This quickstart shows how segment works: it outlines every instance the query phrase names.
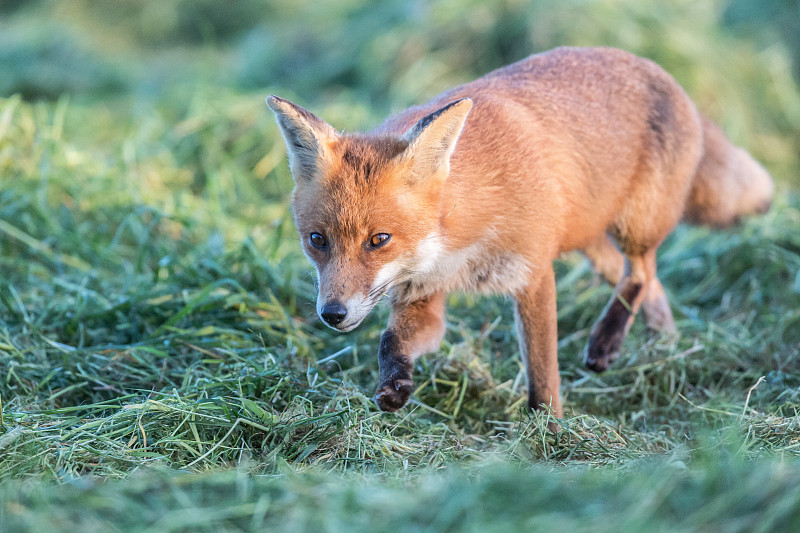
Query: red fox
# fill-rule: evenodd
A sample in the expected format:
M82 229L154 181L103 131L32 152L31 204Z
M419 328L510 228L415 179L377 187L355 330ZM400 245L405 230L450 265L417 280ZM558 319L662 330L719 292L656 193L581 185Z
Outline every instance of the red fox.
M520 350L527 374L529 408L550 409L555 417L562 417L557 356L556 298L553 262L561 253L579 249L614 288L613 296L591 331L584 355L585 365L600 373L614 360L638 310L644 309L648 326L657 330L675 329L670 307L656 272L656 249L681 220L721 227L731 225L744 215L766 212L772 200L773 184L768 172L745 151L732 145L719 128L701 115L676 80L653 62L620 50L604 48L561 48L534 55L441 94L424 105L401 111L367 134L342 134L305 109L273 95L266 98L283 134L294 179L293 210L305 254L319 273L317 312L326 325L343 332L356 328L384 294L391 297L391 315L379 347L379 383L374 400L382 410L395 411L406 404L413 390L413 361L424 353L437 350L445 332L445 298L452 291L507 294L514 300Z

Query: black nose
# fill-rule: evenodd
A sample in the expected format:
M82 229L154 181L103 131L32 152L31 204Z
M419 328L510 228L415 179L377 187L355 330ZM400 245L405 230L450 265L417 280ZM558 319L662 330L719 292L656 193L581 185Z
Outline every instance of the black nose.
M339 324L345 319L347 312L346 308L342 304L337 301L326 303L320 314L323 320L332 326L335 326Z

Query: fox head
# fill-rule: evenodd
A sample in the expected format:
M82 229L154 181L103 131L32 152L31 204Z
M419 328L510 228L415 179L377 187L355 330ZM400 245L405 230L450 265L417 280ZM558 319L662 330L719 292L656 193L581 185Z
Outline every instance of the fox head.
M318 117L285 99L269 96L266 103L275 114L286 143L290 167L294 180L293 209L304 252L317 271L319 283L317 313L327 325L340 331L348 331L358 326L383 295L394 286L432 269L442 244L439 230L444 207L441 201L442 189L450 171L450 158L472 105L469 98L457 100L422 118L401 135L381 134L340 134Z

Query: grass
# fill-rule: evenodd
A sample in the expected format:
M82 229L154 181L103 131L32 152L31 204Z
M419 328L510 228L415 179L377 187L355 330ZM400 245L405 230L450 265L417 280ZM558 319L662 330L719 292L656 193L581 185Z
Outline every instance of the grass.
M470 529L465 512L477 501L492 501L474 518L481 524L500 509L496 490L538 511L504 514L503 524L534 525L556 520L586 528L614 519L624 531L661 523L665 531L716 523L748 531L767 519L768 531L798 512L795 496L769 497L741 511L744 488L717 493L709 487L750 476L767 476L771 494L781 495L798 475L800 382L795 360L800 341L798 202L795 192L781 194L772 213L729 233L681 227L663 247L659 266L673 303L681 337L661 339L637 324L613 370L598 376L583 369L578 357L591 325L610 293L581 258L570 256L558 263L560 355L567 415L558 434L547 431L547 419L524 412L524 387L508 302L501 298L451 297L447 338L439 352L418 361L413 403L398 414L380 413L370 401L378 370L373 354L387 310L383 308L354 335L335 335L321 326L313 314L314 286L283 202L254 197L231 176L267 163L255 160L247 133L233 156L214 147L248 126L278 143L267 116L249 124L252 108L237 113L238 96L232 94L224 131L209 115L219 112L200 96L187 117L173 125L153 115L118 127L122 155L106 140L80 145L67 141L103 115L65 100L52 105L27 104L14 97L0 102L0 162L7 177L0 209L3 278L0 304L0 432L0 512L14 528L32 530L67 519L88 529L240 529L287 521L299 530L365 524L393 498L401 503L373 525L377 531L419 512L406 529ZM193 164L206 181L200 194L164 193L176 181L192 182L185 169ZM190 135L204 150L177 162ZM713 506L686 511L680 498ZM333 518L323 523L314 509L321 505ZM134 144L147 134L153 146Z
M112 64L102 50L122 51L131 68L106 73L114 92L79 80L82 70L65 66L69 82L91 88L68 97L57 83L54 100L36 100L39 69L24 70L22 94L0 98L0 522L4 530L173 531L315 530L501 531L561 526L569 530L784 531L800 520L800 369L800 199L797 183L800 93L783 68L788 62L778 47L758 52L719 30L709 6L687 18L680 7L625 7L621 22L607 4L565 3L563 10L503 3L491 26L470 25L466 31L441 3L425 21L396 8L361 11L349 27L348 7L305 8L313 26L334 28L308 46L322 51L347 34L351 38L325 71L323 54L294 71L288 64L298 22L282 11L256 28L247 7L218 32L245 32L240 41L221 41L219 47L171 48L147 64L145 44L123 46L125 39L148 41L153 14L132 9L128 30L102 35L91 33L110 12L84 12L78 2L58 12L68 22L59 34L63 50L77 45L87 65L100 71ZM412 403L396 414L380 413L370 400L377 382L376 348L388 311L380 306L357 331L340 336L323 327L314 314L314 277L300 249L287 202L292 185L276 125L262 102L265 94L296 88L324 118L350 129L375 123L386 110L463 79L523 45L591 44L583 40L635 49L668 65L699 103L771 168L779 189L772 212L727 232L680 226L659 251L659 272L672 304L680 336L657 337L637 321L614 368L600 376L584 370L579 355L611 292L577 254L557 261L559 354L566 414L557 433L549 432L546 417L525 412L525 387L508 299L450 296L447 335L439 351L417 361ZM163 42L180 43L181 23L218 16L210 2L199 15L184 6L187 19L162 17L179 28L162 35ZM380 70L389 41L405 42L415 31L430 38L415 41L389 70ZM24 56L39 36L16 30L2 34ZM661 46L637 49L643 27L667 34ZM488 55L480 60L458 54L465 40L484 42ZM272 25L281 26L281 55L263 56ZM233 74L244 67L254 79L215 83L209 73ZM17 30L43 14L22 9L20 18L0 21ZM252 88L277 71L282 85ZM169 57L183 83L169 82ZM354 67L348 53L361 51Z
M6 525L33 530L50 529L66 522L83 531L230 531L265 530L334 532L347 530L444 532L453 531L479 531L502 532L517 529L537 529L558 526L574 531L681 531L710 529L724 531L778 531L791 529L799 518L796 486L800 478L798 465L771 463L759 466L728 460L709 462L704 470L689 470L680 459L638 465L636 469L622 474L590 469L572 469L556 474L543 466L520 469L501 464L486 465L468 474L458 468L412 481L353 476L341 477L317 473L300 475L288 470L278 477L253 477L234 471L190 475L156 471L101 485L85 481L56 489L51 486L15 486L20 495L0 513ZM101 512L86 514L87 505Z

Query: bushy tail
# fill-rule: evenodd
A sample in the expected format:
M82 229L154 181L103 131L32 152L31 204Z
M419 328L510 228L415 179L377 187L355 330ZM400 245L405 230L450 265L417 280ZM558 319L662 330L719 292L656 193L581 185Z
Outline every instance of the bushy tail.
M769 209L773 193L773 182L768 172L744 150L731 144L721 129L703 116L704 144L704 154L696 171L684 214L684 220L693 224L704 224L716 227L728 227L738 222L742 216L765 213Z

